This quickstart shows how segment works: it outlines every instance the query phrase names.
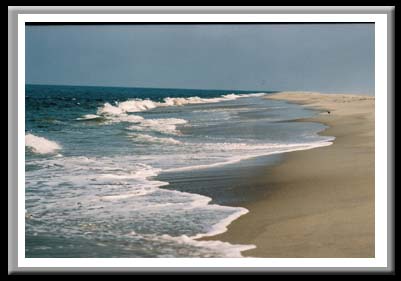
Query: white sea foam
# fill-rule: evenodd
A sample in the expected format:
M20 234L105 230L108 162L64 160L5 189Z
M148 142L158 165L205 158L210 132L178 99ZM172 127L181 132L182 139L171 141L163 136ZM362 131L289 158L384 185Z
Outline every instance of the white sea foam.
M195 247L204 248L210 249L210 251L216 251L220 253L222 257L231 258L243 258L241 252L247 250L256 248L256 245L244 245L232 244L228 242L218 241L219 240L202 241L194 240L193 238L186 235L176 236L172 236L165 234L158 239L162 239L175 242L175 243L193 246Z
M189 165L181 167L163 169L163 172L177 172L213 168L237 163L243 160L261 156L265 156L289 152L301 150L306 150L331 145L334 138L323 141L319 141L308 143L277 144L257 144L235 143L206 143L201 145L205 148L204 153L211 149L215 152L227 153L226 157L223 157L221 161L197 165Z
M164 103L160 106L180 106L190 104L197 104L212 103L216 103L226 101L234 100L239 98L252 97L259 97L265 95L265 93L256 93L252 94L229 94L214 98L202 98L195 96L196 97L180 98L171 98L169 97L164 99Z
M180 98L172 98L168 97L163 100L163 102L157 102L150 100L135 99L117 103L115 107L109 103L105 103L102 107L98 109L98 114L107 115L120 115L125 113L140 112L149 110L157 107L176 106L181 106L191 104L218 103L218 102L234 100L239 98L252 97L259 97L265 95L265 93L256 93L252 94L229 94L214 98L202 98L195 96L196 97Z
M110 117L109 117L106 119L112 123L126 122L131 123L139 123L143 121L144 119L143 117L136 115L132 115L122 114L122 115Z
M171 192L183 195L190 195L192 200L191 204L186 203L183 209L187 209L204 208L206 207L217 210L221 209L222 210L232 209L234 212L230 215L226 217L210 227L208 231L204 233L199 233L188 238L192 239L198 239L203 237L212 236L223 233L227 231L227 226L231 224L235 220L241 216L250 212L246 208L238 207L233 207L223 206L215 204L210 204L212 198L203 195L195 194L190 194L190 193L173 190Z
M43 154L49 154L54 153L58 150L62 147L57 143L53 141L47 140L47 139L43 137L39 137L32 134L26 134L25 137L25 146L30 148L34 153Z
M146 100L136 99L134 100L130 100L118 103L118 107L124 111L125 112L138 112L145 111L161 106L161 103L155 102L150 100Z
M102 107L98 109L97 114L102 115L113 115L120 115L124 113L124 110L118 107L119 106L114 106L109 103L105 103Z
M114 106L108 103L105 104L104 107L100 108L97 113L102 115L87 114L80 118L77 118L77 120L88 120L100 118L105 118L106 124L110 124L124 122L137 124L131 126L127 128L128 130L143 131L154 131L162 133L169 134L179 135L181 133L176 129L176 125L186 124L187 120L176 118L146 119L141 116L137 115L127 114L127 112L134 112L135 110L129 106L132 102L129 101L119 104L120 107ZM141 109L145 109L144 105L147 105L146 108L151 109L147 102L153 103L151 101L147 101L142 104L142 100L139 104Z
M227 231L227 227L235 220L241 216L247 214L249 211L247 209L238 207L238 211L230 215L224 219L213 225L210 230L206 233L197 234L197 235L190 237L193 239L198 239L203 237L214 236L223 233Z
M102 196L101 199L106 200L112 200L110 201L126 199L133 197L141 196L146 195L150 193L156 191L154 190L149 190L144 189L140 190L135 190L135 191L123 194L119 194L113 195Z
M171 97L164 98L163 102L158 102L147 99L136 99L120 102L116 102L116 106L107 102L97 110L97 115L91 114L85 115L77 120L88 120L98 118L98 116L106 117L108 123L128 122L133 123L142 123L137 126L130 127L129 129L133 130L144 131L151 130L163 133L172 134L180 134L176 129L176 125L186 123L186 121L182 119L169 118L163 119L154 119L144 120L143 116L131 115L127 113L142 112L159 107L180 106L194 104L216 103L226 101L235 100L239 98L254 97L259 97L265 95L265 93L255 93L251 94L229 94L214 98L201 98L196 96L184 98L169 98Z
M224 232L228 224L241 215L246 213L246 209L209 204L212 198L201 195L159 188L169 183L158 181L153 179L161 171L148 165L132 163L132 157L103 158L67 157L63 159L46 160L41 159L31 160L38 166L43 166L46 171L46 177L42 175L43 170L35 170L27 174L26 186L36 186L35 181L40 181L43 190L51 191L39 197L35 192L27 191L27 212L32 220L40 220L47 223L36 226L36 232L47 232L56 228L60 234L73 237L80 235L89 236L109 233L122 239L128 233L141 241L147 241L145 245L155 247L169 247L185 250L180 254L185 256L236 257L241 257L241 252L255 247L251 245L234 245L226 242L214 241L197 241L196 238ZM169 233L174 233L177 227L182 227L182 231L188 231L187 224L198 227L200 233L192 235L181 235L176 237ZM188 253L193 247L197 247L199 252ZM210 221L212 226L206 225ZM160 256L167 255L162 252ZM33 206L30 202L36 202ZM178 254L173 250L174 255Z
M143 131L153 131L167 134L180 135L180 132L177 130L176 125L180 125L188 123L187 122L187 121L183 119L173 118L164 118L160 119L146 119L140 120L139 124L130 126L127 128L128 130Z
M90 120L102 118L103 117L95 114L87 114L79 118L76 118L76 120Z
M198 247L209 248L215 250L217 250L222 253L227 257L242 257L241 252L247 250L257 247L253 245L234 245L226 242L218 241L198 241L197 239L204 237L214 236L226 232L229 225L241 216L250 212L246 209L241 207L235 207L223 206L215 204L210 204L212 198L202 195L172 190L168 192L184 196L189 196L192 201L188 206L188 202L183 203L179 208L183 210L194 209L206 209L225 212L223 211L231 210L232 213L211 226L204 232L191 236L183 235L176 237L166 234L162 235L161 238L172 240L176 242Z
M167 144L172 145L176 145L181 144L181 142L172 138L161 138L148 135L144 134L130 134L128 135L132 137L137 141L147 143Z

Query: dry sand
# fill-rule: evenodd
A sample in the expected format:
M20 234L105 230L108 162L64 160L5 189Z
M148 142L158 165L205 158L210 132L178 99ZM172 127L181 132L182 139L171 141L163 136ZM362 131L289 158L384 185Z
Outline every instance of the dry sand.
M307 120L298 120L320 122L330 127L320 134L336 137L333 145L302 151L287 153L279 165L267 168L264 177L269 192L256 201L244 205L250 212L232 223L227 232L207 239L226 241L237 244L254 244L257 248L243 252L243 256L276 258L315 257L339 258L356 257L374 257L374 107L375 101L374 97L337 94L327 94L292 92L284 92L268 96L267 98L285 100L323 110L318 116Z

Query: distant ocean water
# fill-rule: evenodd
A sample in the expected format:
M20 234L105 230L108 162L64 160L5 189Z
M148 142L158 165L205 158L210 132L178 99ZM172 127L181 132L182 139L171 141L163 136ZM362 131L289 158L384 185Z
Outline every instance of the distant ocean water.
M162 89L26 85L26 165L26 257L241 257L240 252L254 245L237 245L216 241L197 241L196 238L224 232L229 223L248 211L244 208L210 204L211 198L192 192L186 192L165 188L170 182L157 180L157 175L172 174L176 177L195 170L213 169L255 157L328 145L332 139L317 135L325 126L315 123L290 121L294 119L314 116L314 112L295 104L264 99L265 93L239 91Z

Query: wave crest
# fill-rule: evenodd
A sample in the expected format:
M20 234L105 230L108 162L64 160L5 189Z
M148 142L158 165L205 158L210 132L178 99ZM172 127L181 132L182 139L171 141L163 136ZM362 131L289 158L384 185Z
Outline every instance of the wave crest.
M49 154L54 153L62 147L57 143L53 141L51 141L43 137L39 137L32 134L28 134L26 135L25 136L25 146L30 148L34 153L43 154Z
M251 94L229 94L214 98L201 98L197 96L192 97L172 98L168 97L164 98L163 102L157 102L147 99L143 100L139 99L128 100L123 102L118 102L115 107L109 103L105 103L102 107L98 109L98 114L109 115L119 115L127 113L138 112L146 111L158 107L177 106L181 106L191 104L218 103L218 102L234 100L239 98L252 97L257 97L265 95L265 93L255 93Z

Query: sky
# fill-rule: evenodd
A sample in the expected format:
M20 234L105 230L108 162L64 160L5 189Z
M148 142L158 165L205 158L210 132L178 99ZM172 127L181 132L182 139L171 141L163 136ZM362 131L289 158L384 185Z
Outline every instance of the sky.
M374 24L274 24L240 25L80 25L26 26L26 84L110 86L135 87L204 89L254 90L288 90L354 93L374 95Z

